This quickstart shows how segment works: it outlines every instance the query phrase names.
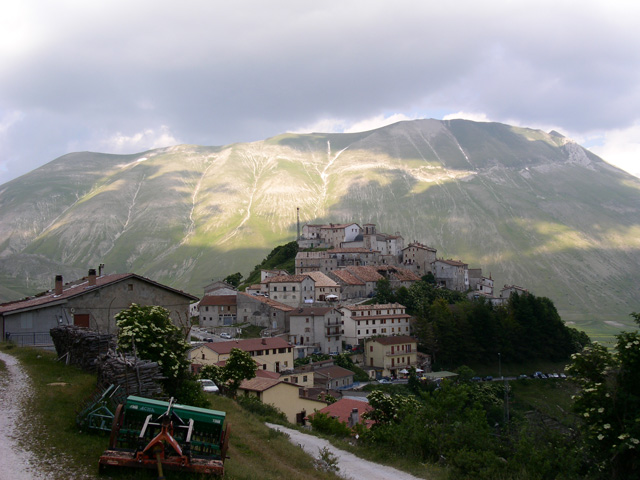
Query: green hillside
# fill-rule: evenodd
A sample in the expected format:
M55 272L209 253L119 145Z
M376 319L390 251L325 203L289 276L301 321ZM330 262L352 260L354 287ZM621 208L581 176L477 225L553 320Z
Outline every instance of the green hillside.
M377 224L379 232L400 233L407 243L416 240L437 248L439 257L460 259L492 276L498 286L514 283L553 300L564 318L594 335L608 335L630 325L628 314L638 310L640 261L640 180L611 166L562 135L500 124L463 121L415 120L365 132L349 134L288 134L253 143L213 147L184 145L129 155L110 155L86 152L69 154L0 187L0 296L5 300L51 288L55 273L73 280L104 262L106 273L131 271L198 295L206 284L238 271L246 275L275 247L296 239L296 208L300 209L301 222L352 222Z

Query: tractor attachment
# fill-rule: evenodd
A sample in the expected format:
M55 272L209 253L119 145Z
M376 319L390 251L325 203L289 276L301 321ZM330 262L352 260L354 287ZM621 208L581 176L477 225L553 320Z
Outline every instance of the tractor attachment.
M223 475L229 436L229 427L224 428L225 412L177 404L172 399L168 402L133 396L129 396L124 404L119 404L114 415L108 448L99 459L101 469L112 466L142 468L157 468L160 478L164 469L195 473Z

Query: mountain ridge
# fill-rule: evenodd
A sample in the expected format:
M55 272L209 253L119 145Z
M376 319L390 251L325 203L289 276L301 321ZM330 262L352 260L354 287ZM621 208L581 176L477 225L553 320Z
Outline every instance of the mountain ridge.
M107 272L133 271L194 294L212 280L240 270L246 274L275 246L296 239L296 208L300 207L301 223L340 222L377 223L379 231L400 232L407 242L417 240L439 249L438 256L458 258L505 283L515 283L554 300L564 318L586 328L620 329L629 313L638 309L639 288L633 284L640 271L640 181L610 165L576 143L557 134L496 123L430 119L401 122L366 132L342 134L283 134L260 141L213 147L182 145L127 155L72 152L0 187L0 298L10 299L52 287L52 276L60 272L68 278L86 275L87 269L104 262Z

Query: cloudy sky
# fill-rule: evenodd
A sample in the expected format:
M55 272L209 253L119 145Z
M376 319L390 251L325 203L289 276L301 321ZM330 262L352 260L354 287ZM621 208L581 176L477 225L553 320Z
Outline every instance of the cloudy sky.
M619 167L640 176L640 1L514 1L358 0L322 1L102 0L23 0L2 2L0 9L0 184L69 152L87 150L112 153L136 153L150 148L183 143L213 145L259 140L288 131L361 131L405 119L462 117L560 131Z

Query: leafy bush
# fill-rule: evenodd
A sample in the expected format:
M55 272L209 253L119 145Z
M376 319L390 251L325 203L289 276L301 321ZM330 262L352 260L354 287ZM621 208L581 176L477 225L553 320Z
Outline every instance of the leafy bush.
M254 395L241 395L236 398L237 403L244 409L260 417L263 421L267 421L273 423L278 423L280 424L287 423L286 415L274 406L264 403Z
M334 418L325 413L315 412L310 418L310 422L314 430L323 433L340 437L346 437L351 436L352 430L343 422L336 418Z

